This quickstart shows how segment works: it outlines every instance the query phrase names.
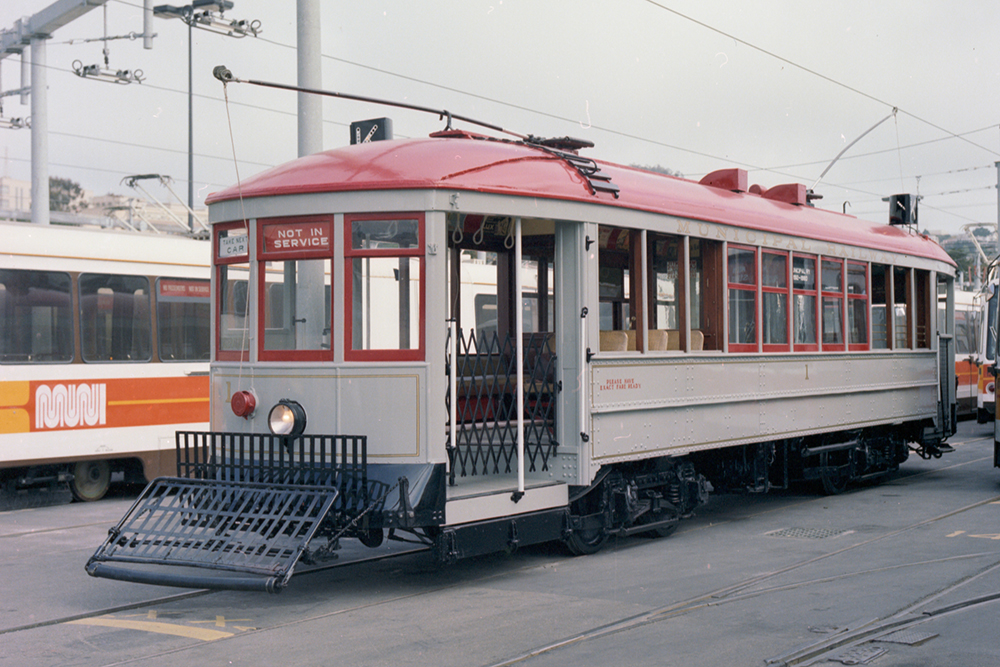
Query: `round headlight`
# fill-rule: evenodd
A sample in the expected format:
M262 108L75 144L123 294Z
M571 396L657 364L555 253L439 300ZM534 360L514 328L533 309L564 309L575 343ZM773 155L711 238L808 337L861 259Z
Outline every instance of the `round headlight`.
M268 425L271 432L276 435L297 436L304 431L306 424L306 415L304 410L298 402L287 399L281 399L270 411L268 418Z

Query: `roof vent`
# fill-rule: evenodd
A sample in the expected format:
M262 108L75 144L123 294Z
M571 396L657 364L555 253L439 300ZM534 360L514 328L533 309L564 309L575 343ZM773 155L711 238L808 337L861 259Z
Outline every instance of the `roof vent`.
M787 203L795 205L805 205L808 203L806 185L793 183L774 186L763 191L761 195L763 198Z
M728 190L735 192L748 192L748 174L746 170L737 168L730 168L715 171L708 174L699 181L700 184L717 188Z

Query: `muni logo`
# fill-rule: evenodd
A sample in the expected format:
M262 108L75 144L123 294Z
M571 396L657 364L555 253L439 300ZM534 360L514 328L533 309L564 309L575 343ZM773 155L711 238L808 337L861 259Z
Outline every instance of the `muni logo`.
M43 384L37 387L35 394L35 429L49 429L53 428L102 425L106 423L106 383L59 384L51 387Z

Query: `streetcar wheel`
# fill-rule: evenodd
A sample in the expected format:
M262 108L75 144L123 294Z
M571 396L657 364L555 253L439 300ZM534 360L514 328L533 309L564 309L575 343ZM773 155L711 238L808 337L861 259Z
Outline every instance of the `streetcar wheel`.
M599 552L607 539L607 532L602 527L583 530L575 530L565 539L565 543L570 552L574 555L589 555Z
M99 460L95 461L85 461L76 463L73 469L74 478L69 484L71 493L76 500L86 502L100 500L107 492L110 485L110 467L107 461Z
M377 548L383 543L384 535L382 529L372 529L359 532L358 537L359 541L365 546L371 548Z
M849 482L849 476L843 473L834 474L824 473L821 478L822 487L825 495L839 495L845 491Z
M672 524L655 528L649 534L662 538L668 537L674 533L678 527L679 521Z

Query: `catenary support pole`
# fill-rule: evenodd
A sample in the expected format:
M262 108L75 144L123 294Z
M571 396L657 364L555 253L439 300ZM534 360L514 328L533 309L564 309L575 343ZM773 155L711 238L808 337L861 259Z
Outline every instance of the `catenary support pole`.
M31 162L32 175L31 196L31 219L34 224L50 224L48 152L48 144L46 44L47 37L36 36L31 39Z

